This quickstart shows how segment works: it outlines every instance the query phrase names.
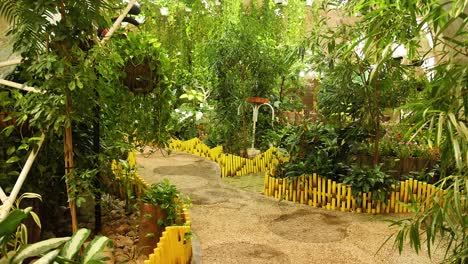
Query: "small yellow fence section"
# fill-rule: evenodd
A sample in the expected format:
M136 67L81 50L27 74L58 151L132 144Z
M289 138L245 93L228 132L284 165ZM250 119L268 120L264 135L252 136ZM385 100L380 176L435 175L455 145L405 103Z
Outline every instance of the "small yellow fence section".
M144 261L144 264L185 264L190 262L192 255L191 235L191 221L187 210L184 205L183 212L184 225L180 226L172 226L166 227L153 253L149 255L148 259ZM136 170L136 158L134 152L129 152L127 159L128 168L126 169L122 163L119 163L113 160L111 166L113 172L119 184L119 189L121 197L125 197L127 191L125 187L133 189L138 198L149 186L138 174Z
M211 148L203 143L198 138L195 138L185 141L174 139L168 144L170 149L194 154L203 157L207 158L216 162L220 165L222 177L237 176L247 175L252 173L265 172L271 170L281 161L287 161L289 157L280 154L276 148L271 148L252 159L242 157L230 154L224 154L222 146Z
M122 163L113 160L111 166L112 172L114 173L116 180L119 185L118 191L119 191L120 198L124 199L126 196L127 188L131 189L138 198L149 185L139 176L136 170L136 159L134 151L130 152L129 153L126 161L128 165L127 170Z
M313 175L304 175L292 180L287 178L282 179L273 177L271 172L265 174L264 185L264 195L308 205L316 207L325 208L329 210L337 210L349 212L365 212L374 214L387 213L405 213L409 211L407 205L414 201L423 203L422 207L431 206L431 199L424 199L428 196L441 194L443 190L433 185L411 179L405 181L401 181L400 184L393 186L393 191L386 202L376 201L372 201L372 192L359 194L362 200L358 206L357 198L353 196L351 187L319 176L314 173Z
M191 239L188 235L192 232L190 227L191 223L187 210L184 207L184 218L185 226L172 226L166 227L153 253L149 255L149 259L145 260L143 264L185 264L190 262L192 255L192 250Z

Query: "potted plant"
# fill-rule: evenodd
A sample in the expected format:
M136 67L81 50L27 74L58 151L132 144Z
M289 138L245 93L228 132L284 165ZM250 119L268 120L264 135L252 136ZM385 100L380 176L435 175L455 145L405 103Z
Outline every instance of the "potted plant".
M258 97L248 97L246 100L247 102L259 104L269 103L269 99L268 98Z
M153 184L148 188L140 198L140 215L139 238L139 247L142 253L147 255L151 254L159 241L160 238L165 227L180 223L181 217L180 213L181 209L181 204L179 201L179 196L180 194L175 185L173 185L166 179L158 183Z
M155 89L162 87L165 83L165 70L167 69L168 61L168 57L166 52L162 47L156 36L149 34L144 34L140 32L130 32L126 38L115 41L113 48L116 54L119 54L120 58L123 61L117 65L117 71L122 72L121 77L121 83L134 93L139 94L145 94L150 93Z

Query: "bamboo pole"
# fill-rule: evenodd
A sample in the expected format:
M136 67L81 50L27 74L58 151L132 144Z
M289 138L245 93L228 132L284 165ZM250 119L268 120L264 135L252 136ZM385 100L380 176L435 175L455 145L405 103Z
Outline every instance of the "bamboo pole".
M8 198L2 188L0 186L0 201L3 203L1 204L5 203L6 199Z
M29 171L30 170L35 159L43 143L45 138L45 134L42 134L40 139L38 143L38 148L35 150L31 151L25 164L9 196L5 201L2 206L0 210L0 222L5 219L13 204L16 199Z
M18 89L23 90L29 92L40 93L41 91L33 87L27 86L24 84L22 84L18 83L3 79L0 79L0 84L3 85Z
M16 65L21 63L21 58L17 59L16 59L0 62L0 68L5 67Z

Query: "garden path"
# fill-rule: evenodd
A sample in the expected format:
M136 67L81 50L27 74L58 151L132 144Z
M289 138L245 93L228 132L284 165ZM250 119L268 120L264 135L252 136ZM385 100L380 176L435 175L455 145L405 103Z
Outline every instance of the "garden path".
M149 183L155 183L166 177L184 194L192 199L193 206L190 210L193 231L199 241L201 250L201 261L206 264L253 263L282 263L300 264L318 263L322 264L351 263L436 263L437 258L430 260L425 251L418 255L408 248L400 256L397 250L392 248L392 243L388 243L378 252L379 247L393 231L384 220L390 217L396 220L397 216L358 214L330 211L284 201L279 201L262 195L258 187L262 182L263 176L254 175L240 179L230 179L226 181L221 179L219 166L212 161L190 154L174 152L167 156L158 151L152 154L137 154L138 173Z

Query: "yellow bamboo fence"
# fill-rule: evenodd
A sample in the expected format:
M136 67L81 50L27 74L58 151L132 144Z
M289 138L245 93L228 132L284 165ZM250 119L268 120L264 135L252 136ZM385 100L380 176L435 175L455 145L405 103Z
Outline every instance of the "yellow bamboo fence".
M185 264L190 262L192 256L191 231L191 222L188 211L184 205L182 211L184 225L178 226L170 226L166 227L158 243L155 247L153 253L149 255L148 259L144 261L144 264ZM136 170L136 160L134 152L130 152L127 158L128 170L120 163L113 160L111 166L113 172L118 182L121 182L119 190L121 197L125 197L126 193L125 184L121 183L125 181L128 183L127 187L133 189L137 197L141 195L149 185L138 174Z
M414 202L419 203L423 209L431 205L432 201L426 197L443 194L443 190L433 185L412 179L405 180L396 185L393 185L393 190L385 202L372 200L372 192L364 193L360 193L361 201L358 205L357 197L353 197L351 187L319 176L315 173L311 175L304 175L294 179L282 178L274 178L273 170L265 174L264 183L264 194L268 196L308 205L315 207L348 212L365 212L374 214L389 213L405 213L409 212L408 206Z
M414 202L419 203L423 209L430 205L434 201L425 198L442 194L443 190L433 185L412 179L406 180L392 186L393 190L386 201L376 201L372 199L372 192L364 193L359 193L358 197L353 197L351 187L319 176L315 174L302 176L294 179L286 178L282 179L274 177L274 168L279 163L288 161L289 157L283 155L273 147L253 159L246 158L224 153L221 146L211 148L204 144L197 138L184 141L173 139L169 144L169 149L190 153L213 160L220 165L222 177L239 176L260 172L265 172L264 185L264 195L321 208L350 212L365 212L374 214L389 213L409 213L409 205Z
M216 162L220 165L222 177L241 176L253 173L264 172L271 170L280 162L284 162L288 160L288 157L280 154L280 153L276 148L272 147L271 148L252 159L224 153L222 146L211 148L203 143L198 138L195 138L185 141L174 139L169 143L169 148L175 150L193 154L210 159Z
M166 264L181 264L190 263L192 255L192 248L190 235L191 233L191 222L187 211L184 207L184 214L185 226L172 226L166 227L153 253L149 255L149 259L145 260L143 264L158 264L162 263Z

